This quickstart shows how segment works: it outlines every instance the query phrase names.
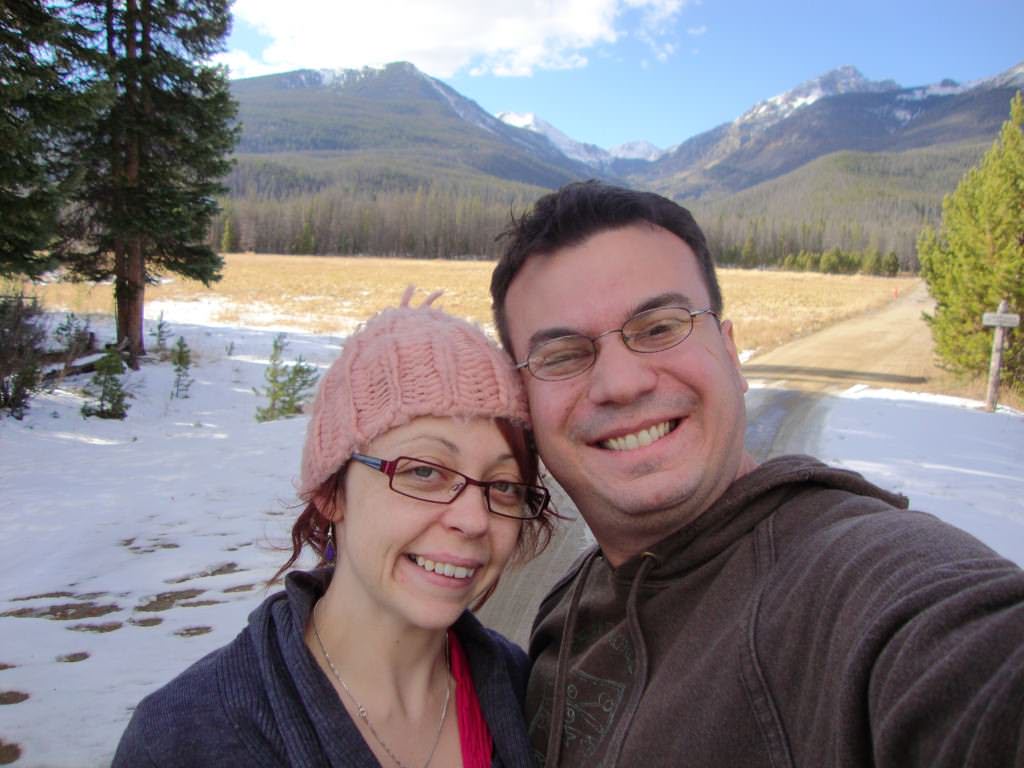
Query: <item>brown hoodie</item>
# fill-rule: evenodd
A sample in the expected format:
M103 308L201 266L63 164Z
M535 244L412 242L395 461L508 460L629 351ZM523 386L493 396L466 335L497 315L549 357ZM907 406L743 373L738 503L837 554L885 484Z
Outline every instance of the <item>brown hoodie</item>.
M905 511L906 499L875 487L855 473L826 466L807 456L773 458L736 482L699 519L614 570L596 548L585 555L542 603L532 634L530 654L534 662L526 700L530 735L539 760L546 766L803 766L1024 766L1024 572L965 533L923 513Z

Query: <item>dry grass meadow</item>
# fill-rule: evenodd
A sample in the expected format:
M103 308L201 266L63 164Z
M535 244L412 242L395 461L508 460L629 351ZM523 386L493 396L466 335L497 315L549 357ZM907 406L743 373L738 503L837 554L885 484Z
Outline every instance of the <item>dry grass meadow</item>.
M396 304L407 284L417 285L419 297L436 288L445 290L439 303L448 311L490 327L491 319L488 285L494 262L361 257L320 257L250 254L226 254L223 279L210 287L174 277L146 289L146 305L160 301L202 301L216 306L212 319L224 323L286 326L317 333L344 335L377 310ZM919 284L919 278L890 278L722 269L719 274L726 305L725 316L734 320L738 349L764 352L836 322L876 309ZM51 283L25 286L25 292L37 296L47 309L85 314L111 314L114 306L110 284ZM931 365L930 384L919 389L984 399L984 381L963 381ZM1012 397L1006 403L1016 406L1018 398ZM155 319L155 312L147 312L147 319Z
M214 317L218 322L280 323L318 333L342 333L377 310L396 303L406 285L413 284L422 292L443 288L445 294L439 303L448 311L488 326L491 320L488 286L494 262L344 257L315 257L228 253L222 280L208 288L199 283L174 278L146 288L146 301L213 301L218 305ZM835 322L877 308L917 282L915 278L886 278L722 269L719 274L726 303L726 315L735 321L739 349L766 350ZM110 284L52 283L24 286L27 293L37 296L48 309L86 314L111 314L114 306Z

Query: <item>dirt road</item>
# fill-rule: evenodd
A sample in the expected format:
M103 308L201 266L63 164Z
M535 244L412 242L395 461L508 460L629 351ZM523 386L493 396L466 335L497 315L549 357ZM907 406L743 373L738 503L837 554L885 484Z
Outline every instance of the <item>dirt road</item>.
M922 282L883 308L840 323L751 359L743 368L750 384L811 391L838 391L858 383L875 386L918 389L927 386L937 373L933 360L933 346L929 329L922 319L922 312L933 310L934 303Z
M881 309L840 323L751 359L743 370L753 387L746 398L748 421L746 439L748 450L759 460L785 453L814 453L823 396L861 383L873 386L933 390L940 375L932 361L932 343L929 330L920 315L934 306L922 283ZM480 611L480 619L526 647L533 617L542 598L593 539L573 506L560 489L553 490L558 510L575 518L563 524L548 550L523 568L506 574L494 598Z

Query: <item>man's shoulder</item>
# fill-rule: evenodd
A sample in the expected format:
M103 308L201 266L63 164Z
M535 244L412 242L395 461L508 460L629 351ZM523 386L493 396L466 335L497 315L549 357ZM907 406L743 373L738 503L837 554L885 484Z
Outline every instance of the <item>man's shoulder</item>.
M893 504L889 499L847 488L811 484L795 490L781 503L770 521L773 543L781 553L795 547L811 546L818 549L832 545L907 552L921 548L932 551L941 557L970 557L995 555L988 547L972 536L926 511Z

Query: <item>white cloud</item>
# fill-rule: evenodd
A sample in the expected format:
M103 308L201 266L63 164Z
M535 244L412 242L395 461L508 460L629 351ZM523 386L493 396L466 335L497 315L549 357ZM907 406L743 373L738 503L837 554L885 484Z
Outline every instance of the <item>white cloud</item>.
M235 78L254 77L275 72L279 70L253 58L250 54L238 49L214 55L213 62L227 66L231 77Z
M687 34L693 37L697 37L702 36L707 33L707 28L706 24L701 26L688 28L687 30Z
M393 61L410 61L426 73L444 78L461 71L511 76L531 75L537 69L566 69L586 66L589 52L631 34L649 46L659 60L672 54L672 45L663 42L686 0L490 0L487 4L472 0L375 0L359 2L352 0L236 0L233 9L235 16L271 40L262 51L232 50L216 59L230 67L233 78L301 68L339 68L377 66Z

